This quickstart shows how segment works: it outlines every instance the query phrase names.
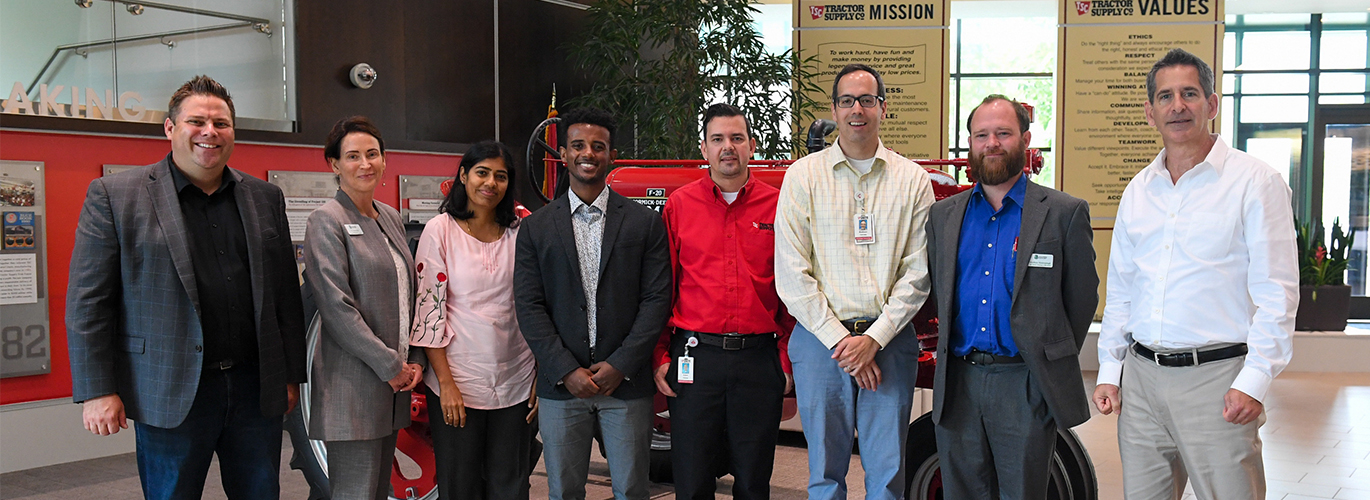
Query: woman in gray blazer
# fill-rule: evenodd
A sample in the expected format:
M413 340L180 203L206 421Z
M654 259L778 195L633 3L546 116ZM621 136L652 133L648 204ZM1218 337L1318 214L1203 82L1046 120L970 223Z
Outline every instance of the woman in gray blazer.
M385 170L384 146L378 129L365 117L351 117L338 122L331 131L323 154L338 177L340 189L335 198L313 212L308 219L304 248L307 279L316 299L321 327L311 371L311 417L308 424L310 437L325 441L333 500L387 499L397 431L409 425L410 390L421 380L421 349L410 353L408 334L414 295L414 264L406 245L403 225L396 209L373 199Z

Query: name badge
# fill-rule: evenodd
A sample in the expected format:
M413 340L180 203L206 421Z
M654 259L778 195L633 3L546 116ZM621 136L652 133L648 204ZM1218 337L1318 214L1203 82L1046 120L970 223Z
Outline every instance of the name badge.
M872 218L870 214L862 213L854 216L853 222L854 236L854 242L858 245L867 245L875 243L875 237Z
M353 236L362 235L363 231L360 225L356 224L345 224L344 227L348 234Z
M693 383L694 375L693 369L694 367L693 356L680 356L678 359L678 363L677 370L679 383Z
M1035 253L1030 256L1028 267L1047 268L1052 268L1054 264L1054 255L1050 254L1039 254Z

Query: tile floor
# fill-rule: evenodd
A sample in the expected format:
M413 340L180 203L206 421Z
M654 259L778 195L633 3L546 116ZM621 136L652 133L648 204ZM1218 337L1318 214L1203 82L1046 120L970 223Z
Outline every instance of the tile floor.
M1267 401L1268 420L1261 433L1264 440L1269 499L1294 500L1325 499L1347 500L1370 499L1370 373L1286 373L1276 380ZM21 499L29 500L68 499L134 500L141 497L134 456L129 454L0 475L0 500ZM1075 429L1091 456L1098 475L1100 500L1121 500L1121 479L1115 431L1117 421L1111 416L1099 416ZM772 496L777 499L805 499L806 455L801 436L784 432L776 458L776 468L772 482ZM596 455L591 466L588 499L612 499L606 462ZM305 499L309 490L300 474L283 466L282 499ZM852 456L849 497L864 497L858 456ZM545 474L540 464L532 479L532 498L546 498ZM215 465L203 498L225 499ZM670 485L653 485L650 492L654 499L674 498ZM732 482L727 476L719 481L719 497L727 497ZM287 439L282 464L288 463L290 452ZM1086 372L1085 383L1092 384L1094 374Z

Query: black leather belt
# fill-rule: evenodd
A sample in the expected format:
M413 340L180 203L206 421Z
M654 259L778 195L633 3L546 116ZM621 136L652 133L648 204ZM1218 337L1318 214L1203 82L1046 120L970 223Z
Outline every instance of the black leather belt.
M736 333L720 334L693 331L681 329L680 333L688 335L694 335L702 344L720 347L725 350L739 350L751 348L774 342L776 338L775 333L751 334L740 334Z
M1025 363L1021 355L1009 356L1004 356L977 350L974 350L963 356L958 357L968 363L974 365L1011 364L1020 363Z
M1158 353L1139 343L1134 343L1132 347L1134 351L1143 358L1150 360L1161 366L1172 367L1180 367L1195 366L1205 363L1227 359L1247 354L1248 348L1246 344L1241 344L1206 350L1196 348L1186 352Z
M860 335L865 333L874 322L874 320L857 319L859 320L840 321L842 324L849 332Z

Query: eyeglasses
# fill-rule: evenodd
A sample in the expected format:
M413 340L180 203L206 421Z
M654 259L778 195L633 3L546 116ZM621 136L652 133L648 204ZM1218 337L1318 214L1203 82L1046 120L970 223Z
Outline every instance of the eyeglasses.
M884 97L867 94L857 97L847 95L839 96L835 101L836 106L840 108L852 108L858 102L865 108L874 108L878 103L886 101Z

